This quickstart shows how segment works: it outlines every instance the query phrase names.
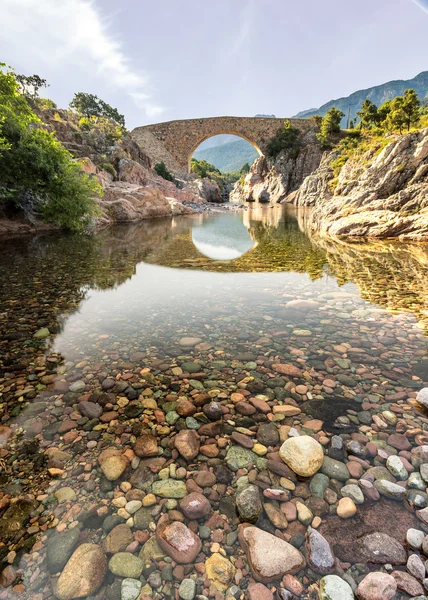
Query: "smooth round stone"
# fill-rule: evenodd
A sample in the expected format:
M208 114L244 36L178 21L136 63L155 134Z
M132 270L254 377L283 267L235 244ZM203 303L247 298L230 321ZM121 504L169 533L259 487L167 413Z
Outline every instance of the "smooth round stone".
M394 455L392 455L387 458L386 465L389 471L399 480L404 481L408 479L408 473L399 457Z
M195 362L189 362L191 361L187 362L181 363L181 367L183 371L190 373L196 373L201 372L202 368L200 364Z
M323 462L322 466L321 471L331 479L335 479L341 481L347 481L350 477L349 471L344 463L335 459L330 458L329 456L325 456Z
M327 575L320 579L319 588L319 600L354 600L354 594L349 584L337 575Z
M112 456L103 461L101 465L101 469L105 477L110 481L115 481L121 477L126 469L128 465L128 461L126 457L122 455L117 456Z
M419 555L413 554L408 557L407 563L407 570L416 578L421 581L425 578L426 572L425 566Z
M412 489L416 489L420 491L425 491L426 487L426 485L422 479L422 478L419 472L414 472L409 475L408 483L407 481L407 487Z
M313 518L313 514L309 509L307 506L300 502L296 502L297 516L298 520L304 525L308 525L310 524Z
M179 592L179 596L181 600L193 600L195 596L196 592L196 584L194 580L188 578L183 580L180 584L178 592Z
M345 497L340 499L337 508L337 512L338 516L344 519L349 518L355 515L357 511L354 501L350 497Z
M76 598L91 596L96 592L102 583L105 577L107 564L106 556L102 548L94 544L84 543L76 549L68 561L57 582L55 595L60 600L72 600Z
M327 574L334 571L335 563L335 559L330 545L327 541L317 530L310 527L306 535L306 546L308 561L313 570L321 574Z
M310 489L313 496L320 498L324 498L324 494L329 485L329 481L330 481L328 476L318 472L312 478L310 482Z
M343 497L348 497L353 500L355 504L363 504L364 500L364 496L362 490L358 485L354 484L349 484L341 488L341 493Z
M121 589L121 600L137 600L139 596L142 587L142 583L139 580L131 578L126 578L122 580Z
M211 555L205 562L206 575L220 592L225 592L232 582L236 571L236 569L233 565L227 558L216 552Z
M425 533L422 531L412 528L411 528L407 530L406 537L407 542L412 548L416 549L420 549L422 546L423 541L425 537Z
M63 503L61 502L65 502L74 501L76 498L76 494L74 490L70 487L64 487L57 490L54 494L59 504Z
M76 381L71 384L69 390L71 392L80 393L84 391L86 386L85 382L78 380L80 381Z
M386 480L378 480L374 482L374 485L381 495L391 499L400 500L406 498L406 489L402 487L397 484L390 482Z
M422 388L418 393L416 397L416 400L421 404L426 407L428 407L428 388Z
M242 521L250 522L251 523L256 522L262 511L262 506L259 489L256 485L250 485L237 493L236 498L236 505L239 516Z
M322 466L324 458L324 454L323 447L316 440L309 436L299 436L290 438L283 443L279 451L280 456L285 463L297 474L304 477L310 477L316 473Z
M50 333L49 329L45 327L38 330L38 331L33 334L33 338L38 339L43 339L49 337Z
M391 575L381 572L371 572L360 583L356 591L357 597L363 600L391 600L397 591L397 584L395 580Z
M125 510L131 515L138 511L141 507L142 506L142 502L137 500L132 500L134 501L129 501L125 506Z
M180 346L185 347L193 347L202 342L203 341L201 338L193 337L183 337L178 342Z
M141 575L144 565L141 559L128 552L119 552L114 554L110 560L108 566L110 571L117 576L127 578L137 578Z
M185 483L183 481L171 479L163 479L165 480L154 481L152 488L153 494L165 498L173 498L177 499L182 498L187 495L187 491Z

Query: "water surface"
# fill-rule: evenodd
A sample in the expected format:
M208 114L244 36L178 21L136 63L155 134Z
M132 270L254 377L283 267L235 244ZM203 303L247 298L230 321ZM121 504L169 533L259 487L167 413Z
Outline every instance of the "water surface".
M183 577L195 579L199 595L211 591L196 565L219 549L235 564L238 574L228 584L237 598L247 590L250 569L236 535L239 522L234 502L239 485L255 483L261 491L270 487L285 489L278 476L267 467L291 428L314 435L329 450L333 434L360 443L363 469L385 464L386 457L369 455L365 448L369 441L391 453L398 453L387 441L392 433L408 433L413 448L426 442L427 417L413 399L428 380L428 246L395 242L353 243L320 239L306 231L305 214L277 207L252 207L244 212L161 219L111 228L92 236L45 235L0 240L0 432L1 484L0 561L16 568L15 592L8 586L0 598L23 594L42 600L49 597L58 573L45 558L48 541L66 529L81 528L79 541L100 543L113 524L129 523L132 535L123 548L138 556L154 533L160 516L179 509L176 500L158 498L141 513L138 528L130 514L119 513L129 501L142 501L151 488L134 477L140 460L132 452L136 439L147 433L156 437L159 457L141 458L141 464L151 466L154 480L161 477L202 482L207 471L214 475L208 486L196 485L208 498L215 514L198 520L183 519L202 540L202 551L190 567L170 569L171 559L165 554L138 576L144 590L155 598L172 598ZM354 562L341 532L352 528L334 514L337 501L314 502L308 480L295 480L289 500L300 498L322 521L321 527L342 562ZM401 502L383 499L358 506L355 526L357 531L389 530L388 509L403 516L398 538L412 517ZM265 509L256 525L302 548L306 526L288 514L288 527L281 528ZM99 468L99 454L108 447L125 453L131 464L118 480L108 482ZM235 431L258 443L259 462L233 469L229 451L238 444L231 437ZM183 429L200 431L206 452L187 462L174 448L174 434ZM271 408L286 404L302 411L290 417L278 412L248 411L249 399L258 397ZM98 592L98 598L120 598L121 575L108 574ZM322 576L307 568L297 575L308 595ZM203 409L203 394L219 403L222 417L213 420ZM299 369L299 376L280 375L273 367L280 362ZM279 436L272 435L260 434L262 424L273 424ZM96 405L95 414L79 411L80 401ZM191 401L188 413L174 410L184 400ZM72 489L61 502L55 494L61 488ZM241 412L232 395L241 394L244 405ZM340 499L340 486L333 482L330 490ZM350 452L343 450L338 459L348 462ZM350 574L357 579L363 573L351 566ZM379 414L385 425L378 426L372 416Z

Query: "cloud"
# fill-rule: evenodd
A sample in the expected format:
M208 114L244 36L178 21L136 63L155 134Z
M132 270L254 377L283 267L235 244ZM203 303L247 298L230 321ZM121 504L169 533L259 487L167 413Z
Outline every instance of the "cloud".
M228 58L239 54L245 45L250 42L255 22L255 11L256 7L255 0L249 0L246 4L244 9L241 14L238 31L236 37L227 52Z
M152 97L153 93L149 75L136 70L127 58L120 42L114 38L106 21L102 18L93 1L88 0L0 0L0 6L2 17L2 40L12 56L17 52L21 54L21 63L29 63L28 54L32 55L52 70L66 74L71 69L85 72L88 77L95 77L110 88L123 90L140 109L144 110L148 117L161 114L163 110Z
M428 0L413 0L414 3L418 5L421 9L428 13Z

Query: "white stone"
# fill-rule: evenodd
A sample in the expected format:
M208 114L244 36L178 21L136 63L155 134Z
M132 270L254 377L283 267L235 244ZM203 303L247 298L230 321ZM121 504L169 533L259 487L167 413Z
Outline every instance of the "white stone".
M293 573L301 569L305 565L305 560L303 556L295 547L275 536L256 527L250 526L242 529L242 535L247 548L247 556L255 578L264 582L282 578L285 573Z
M337 575L328 575L321 578L320 583L319 596L320 600L354 600L354 594L349 584Z
M279 451L280 456L285 463L296 473L304 477L310 477L316 473L322 466L324 458L324 452L322 446L313 438L305 435L287 439L282 445Z
M418 393L416 397L416 400L421 404L426 407L428 407L428 387L426 388L422 388Z
M420 549L422 546L423 541L425 537L425 533L422 531L412 528L411 528L407 530L406 538L407 542L412 548L416 549Z

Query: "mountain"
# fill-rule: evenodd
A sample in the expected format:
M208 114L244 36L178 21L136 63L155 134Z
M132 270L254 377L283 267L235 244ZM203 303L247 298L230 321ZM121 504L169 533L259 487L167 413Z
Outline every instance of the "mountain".
M235 135L229 134L220 134L207 139L199 145L193 156L199 160L205 160L219 169L224 172L228 172L238 170L247 162L251 165L254 160L258 157L258 153L249 143ZM255 117L262 118L276 118L275 114L256 114Z
M350 119L356 118L356 113L360 110L361 106L365 99L368 99L378 106L382 105L385 102L403 94L405 90L410 88L415 89L421 100L428 100L428 70L409 80L398 80L392 81L376 86L362 90L356 91L349 96L329 101L317 109L311 109L299 112L295 117L298 118L308 118L315 115L324 116L333 106L341 110L345 115L341 122L342 127L346 127L349 107L350 107Z
M211 137L203 141L197 148L197 152L211 148L222 146L229 143L236 141L236 136L231 134L220 134Z
M258 153L252 145L244 139L240 139L235 136L226 136L232 138L236 141L229 142L213 147L204 148L200 145L193 155L193 157L199 160L205 160L209 163L215 165L221 172L229 172L238 170L247 162L251 165L254 160L258 157Z

